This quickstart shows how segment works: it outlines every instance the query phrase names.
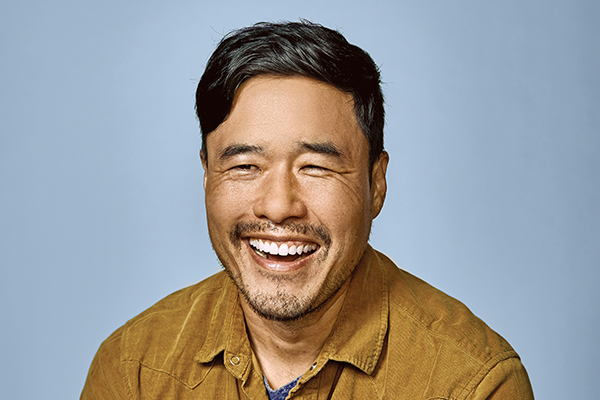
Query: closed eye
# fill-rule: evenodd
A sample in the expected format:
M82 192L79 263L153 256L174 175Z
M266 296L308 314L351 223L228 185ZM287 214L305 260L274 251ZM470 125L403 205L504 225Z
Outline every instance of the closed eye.
M301 168L304 173L308 175L317 177L317 176L321 177L330 175L333 171L330 169L322 166L311 164L310 165L306 165Z
M249 179L256 176L262 172L259 167L255 165L251 164L240 164L234 166L229 169L229 171L232 177L238 179Z
M313 165L306 165L308 166L304 166L303 169L314 169L323 170L327 170L329 169L321 166Z
M254 169L258 170L258 167L254 165L250 164L241 164L243 165L238 165L233 167L232 169L245 170L249 171Z
M261 172L260 168L253 164L239 164L233 166L229 168L229 175L231 179L242 180L250 180L255 178L259 176Z

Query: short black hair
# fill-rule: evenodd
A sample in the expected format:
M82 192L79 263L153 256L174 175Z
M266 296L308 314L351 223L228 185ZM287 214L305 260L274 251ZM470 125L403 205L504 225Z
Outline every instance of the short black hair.
M304 20L300 22L268 23L264 22L230 32L219 43L216 49L208 61L196 91L196 110L202 134L202 152L206 157L206 137L218 127L229 116L236 91L243 82L253 77L261 75L290 76L304 76L329 84L353 96L355 116L369 144L369 170L383 151L384 108L379 69L367 52L347 41L342 34L337 31Z

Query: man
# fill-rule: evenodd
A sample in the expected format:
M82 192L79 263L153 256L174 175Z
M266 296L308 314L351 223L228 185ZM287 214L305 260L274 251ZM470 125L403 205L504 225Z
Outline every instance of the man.
M372 221L381 210L385 198L388 155L383 149L384 110L378 69L367 53L347 42L339 33L311 23L258 24L227 35L215 50L198 85L196 107L202 131L202 158L208 227L212 245L225 271L165 298L121 327L102 344L93 362L83 392L82 399L282 399L287 398L344 399L533 399L526 371L510 345L471 313L464 305L396 267L393 262L367 245Z

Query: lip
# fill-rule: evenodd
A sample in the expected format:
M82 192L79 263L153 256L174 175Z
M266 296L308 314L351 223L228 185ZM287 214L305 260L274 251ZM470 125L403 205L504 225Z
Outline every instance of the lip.
M249 242L250 236L242 239L255 263L261 267L269 271L280 272L291 272L296 271L306 266L319 251L322 248L319 244L317 250L299 260L286 262L271 260L264 258L257 254ZM306 240L287 240L280 238L275 239L273 238L263 238L261 236L260 239L277 242L298 241L306 243ZM315 243L314 241L309 241L309 243ZM253 236L253 238L260 238Z

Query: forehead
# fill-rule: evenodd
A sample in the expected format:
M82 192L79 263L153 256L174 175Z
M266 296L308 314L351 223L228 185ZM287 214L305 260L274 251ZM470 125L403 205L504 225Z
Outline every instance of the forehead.
M271 143L282 146L286 143L311 142L332 142L345 147L354 147L353 152L366 150L367 143L355 115L352 95L343 92L331 85L307 77L287 77L261 76L250 79L242 84L236 93L229 116L218 128L207 137L209 153L217 148L229 145L233 142L252 144L259 142L260 145Z

